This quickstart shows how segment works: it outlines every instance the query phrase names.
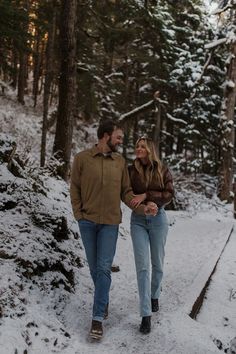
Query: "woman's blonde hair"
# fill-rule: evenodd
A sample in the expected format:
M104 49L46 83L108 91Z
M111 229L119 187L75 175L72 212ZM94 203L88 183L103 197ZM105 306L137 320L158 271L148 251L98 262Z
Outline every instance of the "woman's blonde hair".
M141 170L141 165L139 166L135 165L142 178L145 182L146 186L148 185L150 181L154 178L158 180L162 188L164 187L162 169L162 163L160 159L158 158L155 145L152 139L145 137L139 137L135 144L135 148L136 148L140 141L144 141L145 147L147 151L148 155L148 160L151 168L147 168L147 169L144 175L143 170L142 168Z

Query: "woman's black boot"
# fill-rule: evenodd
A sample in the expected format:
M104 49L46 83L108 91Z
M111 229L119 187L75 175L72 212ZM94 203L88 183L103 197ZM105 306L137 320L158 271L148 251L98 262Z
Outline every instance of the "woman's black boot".
M142 317L142 321L140 327L140 332L144 334L146 334L150 333L151 329L151 316L144 316L146 317Z
M158 299L151 299L152 312L157 312L159 309L159 303Z

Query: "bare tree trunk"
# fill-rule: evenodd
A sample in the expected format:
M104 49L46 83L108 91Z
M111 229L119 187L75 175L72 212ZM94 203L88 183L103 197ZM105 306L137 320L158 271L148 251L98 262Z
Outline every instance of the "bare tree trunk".
M33 78L34 76L33 85L33 93L34 103L34 107L36 107L37 103L38 89L39 85L40 69L40 64L41 66L40 59L40 52L39 54L40 48L40 37L39 32L37 35L35 51L34 56L34 65Z
M55 82L53 81L51 86L51 90L50 99L49 105L53 105L52 104L54 100L55 105L57 102L57 90L58 88Z
M74 107L76 87L76 35L75 28L76 22L77 0L62 0L61 10L60 31L61 59L61 67L59 83L59 95L58 114L53 152L57 158L61 159L63 163L61 170L59 172L60 176L66 180L68 179L71 153L73 128L74 114Z
M16 48L13 48L12 55L13 59L12 60L12 73L13 71L12 78L12 84L11 84L14 89L18 88L17 87L17 82L18 70L17 65L18 67L18 57Z
M158 157L160 157L160 148L161 130L161 105L157 103L156 104L156 113L155 111L156 120L153 135L153 140L155 144L157 152Z
M222 104L221 113L221 125L222 129L221 148L220 174L219 179L219 199L230 201L230 192L232 191L233 169L233 157L235 136L234 121L234 114L236 99L236 42L231 43L231 60L228 69L227 73L226 84L224 94L224 99Z
M18 91L17 95L18 101L19 102L24 105L25 103L24 99L25 91L27 87L27 83L28 65L28 58L27 49L28 45L26 39L24 39L21 48L19 48L19 61L18 82ZM23 7L27 10L27 14L29 14L30 5L29 0L24 0L21 5ZM23 25L22 29L26 32L27 32L28 26L28 19Z
M134 117L133 120L133 133L132 137L133 145L135 145L136 141L137 141L139 136L138 129L138 117Z
M54 50L53 52L54 47L56 32L56 23L57 15L56 10L54 7L52 23L49 30L46 54L46 62L45 79L44 86L43 109L43 122L42 129L41 148L40 163L43 167L45 163L46 149L46 142L48 126L48 115L49 103L50 93L54 72L53 66L54 62Z
M170 119L168 119L166 123L166 129L167 135L165 141L165 155L167 156L172 154L173 153L174 137L174 124L172 120Z
M129 64L129 46L127 43L125 46L125 56L124 71L125 75L124 82L125 88L124 92L124 96L123 100L124 100L125 107L129 107L129 106L131 102L129 93L130 91L130 86L129 75L130 71ZM126 133L124 135L123 147L123 151L122 153L125 159L127 158L127 150L129 139L129 130L131 129L125 129ZM129 127L128 121L127 123L126 121L126 126Z
M179 154L183 153L184 147L184 140L183 135L178 134L180 135L178 135L177 146L176 153Z
M23 51L21 51L19 57L19 66L18 83L18 102L19 102L24 105L25 104L24 99L25 86L26 70L26 56Z

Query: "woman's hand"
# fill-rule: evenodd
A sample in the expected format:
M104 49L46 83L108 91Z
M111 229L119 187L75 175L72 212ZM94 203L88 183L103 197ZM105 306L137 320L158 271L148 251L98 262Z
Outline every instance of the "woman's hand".
M158 211L158 209L157 205L153 202L147 202L147 204L144 209L145 215L147 215L156 216L156 215Z
M134 198L131 201L130 203L133 208L135 208L139 206L146 198L146 193L141 194L135 195L134 194Z

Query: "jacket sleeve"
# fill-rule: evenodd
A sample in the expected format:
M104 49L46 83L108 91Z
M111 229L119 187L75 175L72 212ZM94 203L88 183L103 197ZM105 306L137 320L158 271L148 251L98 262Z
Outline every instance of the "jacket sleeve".
M136 208L135 208L130 205L131 199L132 201L134 194L131 185L128 169L126 163L125 164L122 175L121 195L121 199L129 208L133 210L137 213L142 215L146 214L144 213L144 209L145 205L143 204L140 205Z
M156 203L158 207L161 207L166 205L171 202L172 199L174 195L173 179L171 174L168 168L166 168L163 177L164 186L163 190L159 191L155 190L149 190L146 192L147 198L146 196L146 201L151 201Z
M78 220L82 218L81 207L82 209L81 194L81 165L80 156L76 155L73 162L71 176L70 191L70 195L73 212L75 219Z

